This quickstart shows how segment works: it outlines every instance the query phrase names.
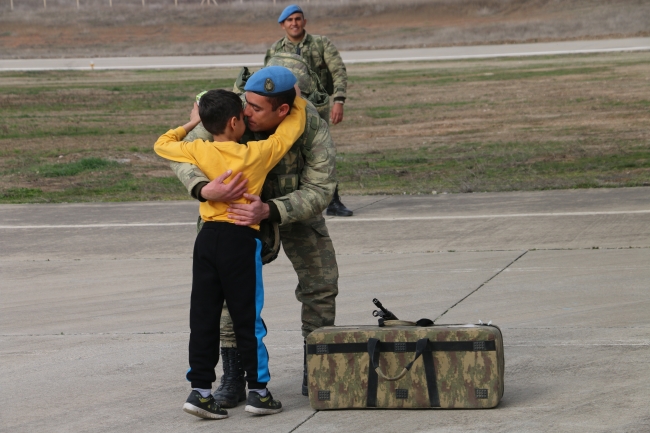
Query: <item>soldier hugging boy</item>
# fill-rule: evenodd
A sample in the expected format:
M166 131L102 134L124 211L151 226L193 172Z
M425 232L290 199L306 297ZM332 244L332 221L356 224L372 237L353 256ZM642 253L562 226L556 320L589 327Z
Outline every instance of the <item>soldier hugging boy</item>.
M261 243L258 237L259 225L239 226L227 218L228 203L206 201L200 204L200 214L205 224L196 238L193 256L193 274L190 316L189 368L186 377L193 388L182 410L199 417L210 419L227 418L228 412L216 403L211 393L212 384L216 378L214 370L219 358L220 318L224 299L228 305L249 391L245 411L257 414L272 414L282 411L282 404L273 398L266 387L270 379L267 350L262 340L266 333L266 327L261 317L264 295L262 276ZM211 180L227 170L243 173L248 180L248 193L259 195L266 175L282 158L304 131L306 102L296 95L294 75L286 67L266 67L251 76L244 90L279 98L278 114L285 119L267 140L238 144L246 128L241 100L236 94L223 90L212 90L203 95L192 111L188 123L161 136L153 147L158 156L174 161L191 163L199 167ZM198 139L192 142L182 142L183 138L200 122L213 135L214 143ZM243 197L234 203L247 203Z

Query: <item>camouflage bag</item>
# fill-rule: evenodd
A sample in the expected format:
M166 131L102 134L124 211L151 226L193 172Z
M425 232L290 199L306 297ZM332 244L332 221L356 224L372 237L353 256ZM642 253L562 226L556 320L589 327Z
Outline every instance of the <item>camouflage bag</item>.
M316 64L309 65L310 69L315 72L325 93L331 96L334 92L333 76L327 65L324 61L325 55L325 50L322 36L315 35L311 35L321 59L323 59L321 64L316 65ZM282 52L284 38L277 41L274 47L273 51L267 50L267 58L274 52L274 56Z
M233 92L240 95L245 92L244 88L247 81L252 74L247 67L242 67L235 81L233 88Z
M310 405L317 410L356 408L489 408L497 406L504 393L504 360L502 335L498 327L490 325L462 325L406 326L386 323L386 327L368 326L323 327L312 332L306 339L308 383Z
M333 95L334 91L333 77L331 72L324 62L319 66L320 76L320 80L325 91L329 95ZM325 59L324 51L325 51L323 42L322 37L318 36L319 37L314 37L321 58Z

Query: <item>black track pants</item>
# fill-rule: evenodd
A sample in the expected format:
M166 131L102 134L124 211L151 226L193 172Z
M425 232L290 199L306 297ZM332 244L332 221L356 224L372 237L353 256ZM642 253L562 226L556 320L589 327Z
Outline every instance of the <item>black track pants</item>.
M268 353L262 339L267 334L265 325L261 318L261 312L264 300L264 291L262 279L261 246L256 230L224 222L206 222L196 237L193 260L193 279L191 296L189 358L190 369L186 376L194 388L210 389L216 378L214 370L219 360L219 331L221 311L224 299L228 305L249 389L264 389L270 378L268 367Z

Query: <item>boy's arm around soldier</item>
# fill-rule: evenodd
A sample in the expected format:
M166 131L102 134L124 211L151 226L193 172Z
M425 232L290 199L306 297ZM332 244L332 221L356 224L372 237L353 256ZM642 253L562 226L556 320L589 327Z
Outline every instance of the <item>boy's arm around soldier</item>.
M304 134L278 165L296 169L298 176L298 185L296 189L283 195L273 197L268 201L273 201L281 215L280 226L298 221L304 221L321 213L330 202L336 186L336 170L335 166L336 150L328 129L327 123L321 120L316 110L311 103L307 102L307 121ZM196 166L186 163L172 163L171 167L191 195L197 199L201 199L194 194L196 185L210 181ZM199 138L209 141L213 140L210 134L200 124L187 135L186 140L190 141ZM308 139L310 127L313 138L310 144ZM299 158L297 159L295 150L299 150Z

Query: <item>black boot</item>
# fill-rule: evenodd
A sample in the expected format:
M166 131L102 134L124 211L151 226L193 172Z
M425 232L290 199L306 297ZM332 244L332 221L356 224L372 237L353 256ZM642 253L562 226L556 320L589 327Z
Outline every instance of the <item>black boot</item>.
M340 197L338 191L338 186L337 184L332 200L328 206L326 212L327 215L345 217L353 215L353 211L345 207L345 205L341 202Z
M303 348L304 348L303 367L303 376L302 391L302 395L304 396L308 396L308 377L307 370L306 351L307 353L306 347L306 343L305 341Z
M239 402L246 400L246 385L244 377L244 372L241 365L241 358L240 354L236 348L227 348L221 347L221 360L223 368L223 373L220 385L213 395L217 404L224 408L233 408L237 406Z

